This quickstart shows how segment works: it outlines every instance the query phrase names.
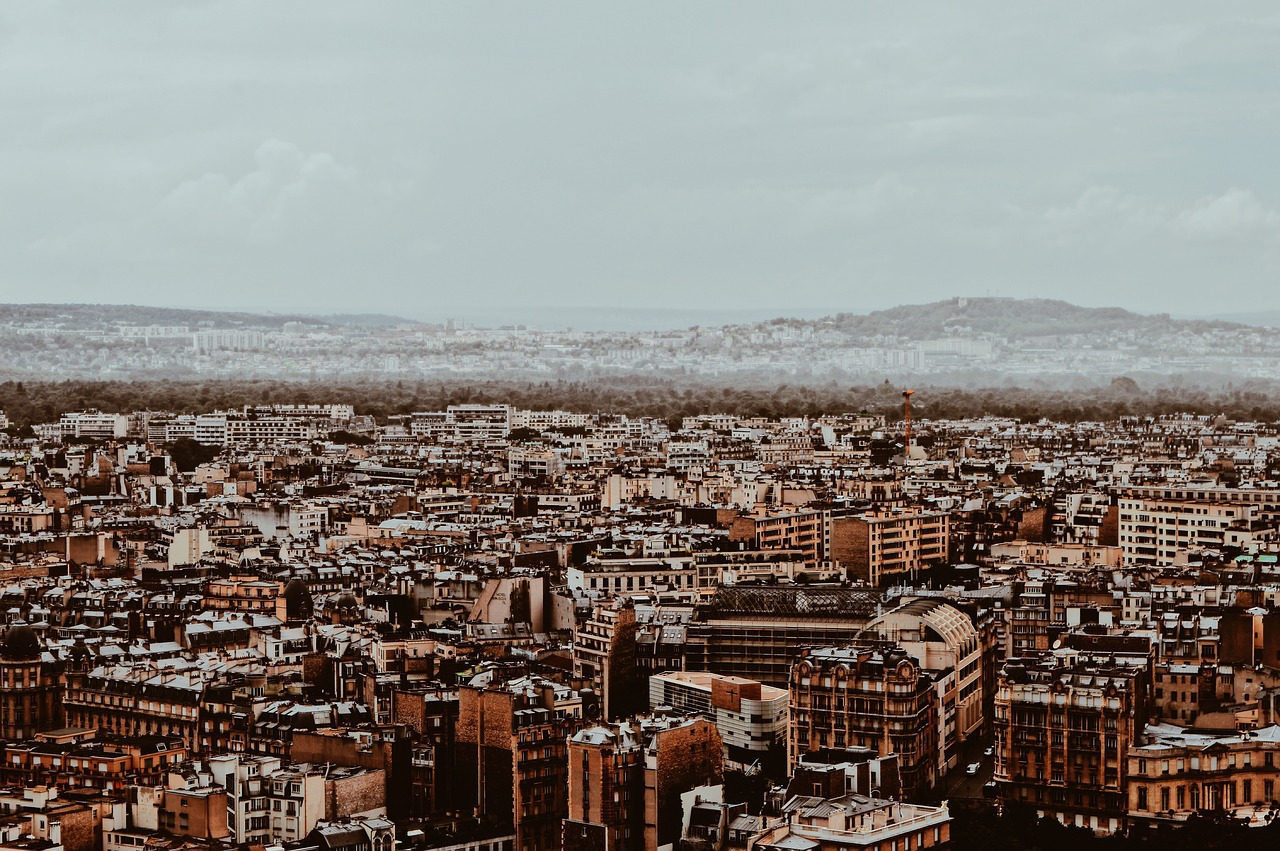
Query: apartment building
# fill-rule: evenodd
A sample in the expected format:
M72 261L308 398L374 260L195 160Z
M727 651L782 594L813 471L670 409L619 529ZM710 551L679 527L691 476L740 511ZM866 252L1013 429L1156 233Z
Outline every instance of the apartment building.
M7 851L96 851L100 846L100 811L95 807L74 799L63 798L55 786L0 788L0 849Z
M799 510L756 516L740 516L734 519L729 532L729 541L746 543L755 549L783 549L800 551L809 565L828 561L832 543L832 520L830 512L825 510Z
M120 664L99 667L87 672L68 673L63 705L68 726L94 728L118 736L158 735L180 738L188 752L201 752L209 750L210 736L201 737L200 718L206 681L216 676L210 671L172 668L162 669L145 664Z
M205 587L203 609L207 611L222 612L255 613L277 616L283 621L286 617L286 599L282 596L283 584L273 580L264 580L254 575L243 575L211 580Z
M667 672L649 677L649 703L651 711L666 706L684 714L695 714L715 724L723 742L727 760L745 767L758 762L770 762L779 757L785 757L789 698L787 691L742 678L699 672Z
M282 759L277 756L256 756L244 754L225 754L212 757L206 763L213 782L227 791L227 825L232 835L239 843L269 845L272 841L271 805L268 795L271 790L269 778L282 768ZM283 814L278 811L275 818L280 819Z
M1029 803L1039 815L1053 817L1065 824L1087 827L1100 833L1113 833L1122 828L1129 790L1126 757L1131 747L1141 741L1149 711L1150 675L1148 656L1093 657L1078 655L1006 662L998 680L994 713L995 778L1002 800Z
M947 512L891 509L886 511L879 510L855 517L836 517L831 522L831 559L844 569L848 577L878 586L915 577L923 569L947 562L951 546L951 515Z
M227 792L221 787L207 784L199 785L192 784L183 786L173 786L154 789L138 788L138 806L135 810L154 810L157 821L155 828L176 836L214 840L229 837L229 828L227 824Z
M825 647L805 651L792 668L790 686L790 712L789 763L793 767L803 753L827 749L872 748L879 756L898 754L903 793L909 797L929 792L938 778L939 711L937 690L932 677L905 651L899 648L855 647Z
M908 653L927 672L937 691L938 719L938 769L941 775L959 765L963 743L983 729L985 720L983 710L984 666L987 662L980 634L970 616L941 599L925 598L910 601L873 619L859 634L858 643L874 641L883 645L897 647Z
M696 468L700 469L709 466L714 457L706 441L681 441L673 440L667 442L665 447L666 463L667 468L679 472L686 472Z
M562 821L568 814L568 766L566 742L584 724L582 717L557 704L553 687L526 689L509 685L498 687L463 686L459 691L459 705L455 736L455 802L462 810L512 820L516 836L515 851L554 851L560 847Z
M629 600L619 599L612 602L595 604L589 618L575 626L573 643L574 677L591 682L601 696L601 709L604 718L609 719L634 714L644 708L643 681L636 676L636 612Z
M697 584L700 596L713 596L721 586L751 585L792 584L801 579L808 579L820 582L837 582L842 576L831 562L812 567L805 563L803 553L774 550L762 551L733 550L721 552L700 552L694 554L698 577Z
M571 454L567 449L520 446L512 446L507 451L507 469L511 476L521 478L557 479L565 475Z
M4 783L22 787L51 786L65 789L80 788L119 792L131 785L157 785L163 783L167 769L186 760L187 752L180 739L160 736L126 737L98 737L95 730L76 729L45 733L28 740L6 744L3 748L3 762L0 773Z
M266 339L264 331L253 329L203 329L191 335L193 351L200 354L222 351L250 351L263 349Z
M586 429L594 419L594 415L560 410L547 411L520 409L513 409L510 414L510 428L515 429L525 428L540 431L568 428L575 429Z
M647 851L672 846L680 840L682 824L682 794L693 788L719 783L723 777L722 741L715 725L706 719L677 716L651 716L605 725L593 725L576 732L567 743L568 807L562 826L563 851L595 851L602 848L623 851Z
M196 527L198 528L181 528L173 531L167 557L170 569L198 564L202 556L213 551L215 545L209 529Z
M251 444L292 443L305 442L320 437L321 431L314 420L289 416L273 415L264 416L248 415L241 417L227 417L226 422L226 442L233 445Z
M20 624L8 628L0 645L0 739L11 741L28 739L41 732L61 726L64 717L57 666L44 661L40 640L30 626Z
M196 416L191 426L190 436L198 442L205 445L224 446L228 440L228 415L209 414ZM176 439L171 433L169 440Z
M446 422L455 439L465 441L499 440L505 438L511 430L512 408L508 405L465 404L448 406L446 410Z
M566 582L569 588L593 598L621 595L647 594L656 590L682 591L693 592L698 581L693 556L672 556L661 558L633 558L593 560L580 567L569 567L566 571Z
M869 851L911 851L949 846L951 836L951 817L947 807L905 803L866 795L852 794L833 798L794 796L782 808L785 820L768 827L753 837L749 846L757 851L793 851L797 849L820 849L824 851L844 851L848 849L865 849Z
M88 438L98 440L111 440L125 437L128 432L128 414L105 413L98 411L64 413L59 420L59 431L63 438Z
M1250 539L1256 524L1273 525L1262 519L1264 511L1272 511L1280 501L1280 491L1164 486L1128 487L1119 494L1119 541L1126 565L1169 566L1184 560L1192 549L1221 549L1227 546L1237 546Z
M1270 813L1277 798L1277 782L1280 778L1280 727L1270 726L1244 734L1196 731L1173 725L1148 725L1144 742L1130 746L1126 756L1128 781L1126 812L1131 823L1181 823L1197 812L1230 810L1240 815Z

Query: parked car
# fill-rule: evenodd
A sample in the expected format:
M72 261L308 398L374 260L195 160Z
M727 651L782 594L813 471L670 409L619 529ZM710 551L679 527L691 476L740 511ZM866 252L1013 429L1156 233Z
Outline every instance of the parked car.
M983 753L985 757L989 757L993 756L994 752L994 746L990 746L985 749Z
M990 781L985 783L982 789L982 796L985 798L996 798L998 794L998 789L996 781Z

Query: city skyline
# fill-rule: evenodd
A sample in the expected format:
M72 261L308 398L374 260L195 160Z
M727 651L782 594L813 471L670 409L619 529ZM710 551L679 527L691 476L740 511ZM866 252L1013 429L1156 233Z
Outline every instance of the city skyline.
M1133 851L1273 847L1280 821L1280 178L1272 162L1280 135L1280 8L1263 0L916 4L649 1L643 4L148 0L0 3L0 837L0 851Z

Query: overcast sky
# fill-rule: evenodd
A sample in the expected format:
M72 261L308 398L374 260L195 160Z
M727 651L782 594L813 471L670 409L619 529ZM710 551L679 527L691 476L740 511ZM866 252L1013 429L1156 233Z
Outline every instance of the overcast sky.
M0 2L0 295L6 301L83 301L310 311L380 311L425 318L485 305L861 311L960 295L1044 296L1153 312L1216 313L1280 307L1280 4L1180 2L966 3L528 2L50 2Z

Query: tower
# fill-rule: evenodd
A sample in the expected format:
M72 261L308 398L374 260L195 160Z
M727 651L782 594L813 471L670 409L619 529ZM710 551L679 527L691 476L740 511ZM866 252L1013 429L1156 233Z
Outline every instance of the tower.
M916 392L912 389L906 389L902 394L904 401L904 421L905 427L904 450L904 456L909 461L911 457L911 396Z

